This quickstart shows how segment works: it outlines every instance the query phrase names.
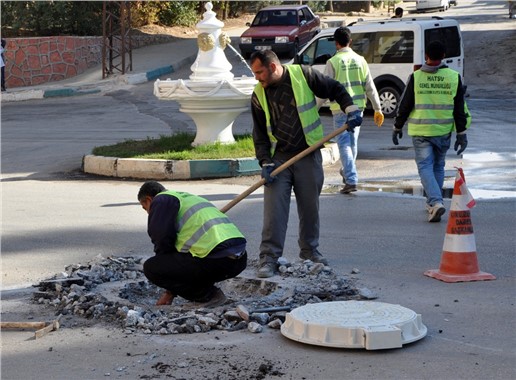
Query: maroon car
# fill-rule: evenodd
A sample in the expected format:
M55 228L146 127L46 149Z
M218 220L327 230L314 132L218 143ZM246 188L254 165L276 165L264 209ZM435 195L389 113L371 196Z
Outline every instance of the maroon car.
M304 45L321 30L319 16L315 15L307 5L284 5L280 6L271 6L261 9L256 15L252 23L246 23L251 27L243 33L240 38L239 48L243 56L247 59L255 50L272 50L279 55L286 54L290 57L294 57L302 46Z

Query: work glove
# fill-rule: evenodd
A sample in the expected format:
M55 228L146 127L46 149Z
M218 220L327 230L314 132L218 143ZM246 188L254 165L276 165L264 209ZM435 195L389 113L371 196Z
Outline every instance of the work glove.
M348 128L347 131L351 133L354 133L354 129L355 127L359 127L362 123L362 112L355 105L354 109L347 113L347 124Z
M271 174L272 172L275 168L275 164L273 163L266 163L262 164L262 170L261 175L265 180L265 186L267 186L273 182L276 178L276 176L272 176Z
M375 111L374 114L374 120L375 124L379 127L381 127L384 121L384 116L382 112L380 111Z
M394 145L399 145L398 137L400 140L403 136L403 133L401 128L399 129L393 126L392 139Z
M460 155L466 148L468 144L467 137L468 136L464 133L462 134L457 134L456 136L456 140L454 145L454 149L457 153L457 155ZM458 151L458 149L460 145L460 149Z

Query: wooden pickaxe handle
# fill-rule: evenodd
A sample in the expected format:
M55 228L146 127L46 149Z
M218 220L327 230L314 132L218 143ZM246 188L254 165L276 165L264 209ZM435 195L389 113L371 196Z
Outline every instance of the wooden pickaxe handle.
M282 171L301 159L314 151L330 140L334 137L347 130L348 127L346 123L345 125L337 129L314 144L310 146L278 167L272 171L271 176L274 176L278 174ZM261 178L260 180L251 186L246 190L236 197L226 205L219 210L225 213L242 200L266 183L265 179Z
M38 329L42 328L46 326L46 322L1 322L0 324L0 328L3 329Z

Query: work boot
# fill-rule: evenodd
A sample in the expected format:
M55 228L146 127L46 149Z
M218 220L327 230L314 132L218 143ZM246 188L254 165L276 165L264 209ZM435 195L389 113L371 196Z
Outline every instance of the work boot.
M348 194L352 192L356 192L357 190L357 186L355 185L349 184L345 184L340 191L341 194Z
M265 262L261 264L260 263L260 267L257 272L257 277L262 278L268 278L274 276L276 272L277 268L277 264L273 262Z
M429 211L428 223L429 222L440 222L441 220L442 215L444 214L446 210L443 204L441 203L437 203L433 205Z
M328 261L327 260L321 253L316 250L317 251L308 254L304 252L300 253L299 257L304 260L310 260L315 263L321 263L324 265L328 265Z

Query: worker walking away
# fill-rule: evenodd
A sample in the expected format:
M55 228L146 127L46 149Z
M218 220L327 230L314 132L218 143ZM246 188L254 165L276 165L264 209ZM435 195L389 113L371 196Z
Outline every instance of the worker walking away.
M213 284L238 276L247 266L246 239L234 224L207 199L185 192L167 190L159 182L147 181L141 187L138 194L138 200L148 215L148 233L154 246L155 255L144 262L144 273L149 281L164 290L156 305L170 305L176 295L193 302L195 307L215 307L224 304L226 300L225 293Z
M383 124L384 118L379 97L365 58L354 52L350 46L352 41L350 28L338 27L334 33L334 39L337 51L335 55L327 61L324 73L343 84L355 103L359 108L362 116L368 99L370 100L374 111L374 122L379 128ZM358 139L360 132L360 126L356 126L353 132L345 131L337 136L337 141L342 167L340 171L344 185L340 191L343 195L357 191L358 177L356 162L358 151ZM338 104L333 101L330 105L335 129L341 128L347 121L347 116Z
M420 178L426 197L426 205L429 222L440 222L442 215L446 212L443 202L442 188L444 183L445 157L451 143L452 131L456 130L456 139L454 149L458 155L463 153L468 144L466 132L470 125L471 119L464 97L465 95L460 74L446 66L442 61L445 56L445 46L439 41L433 41L427 45L425 53L425 64L410 76L403 94L394 124L392 136L392 140L395 145L399 145L399 139L403 137L402 127L408 121L408 133L412 140L415 152L415 160Z
M283 254L284 245L287 229L292 189L295 194L299 219L299 257L304 260L327 264L326 258L318 251L319 241L319 198L324 179L321 150L317 149L294 163L274 177L270 175L273 170L323 138L323 126L318 113L315 96L336 101L347 115L348 128L352 130L362 122L361 112L343 86L339 82L305 66L295 65L282 65L275 53L271 51L256 51L251 57L251 68L258 82L252 95L251 106L253 121L253 138L256 156L262 168L262 176L266 182L264 192L264 210L262 236L260 247L260 265L257 276L264 278L273 276L277 269L277 261Z

